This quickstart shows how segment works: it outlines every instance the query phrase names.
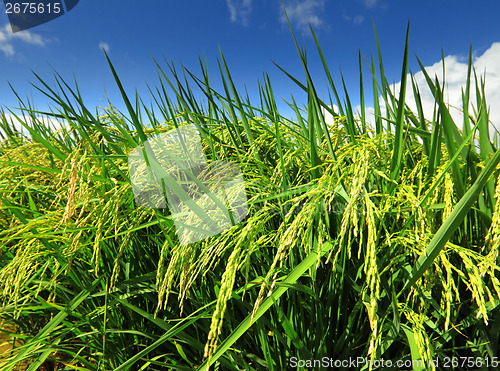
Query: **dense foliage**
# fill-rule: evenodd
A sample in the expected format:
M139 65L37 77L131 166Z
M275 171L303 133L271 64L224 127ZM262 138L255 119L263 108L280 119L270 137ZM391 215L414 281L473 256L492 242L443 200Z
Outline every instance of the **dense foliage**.
M193 370L199 366L233 370L286 370L292 356L304 361L326 357L336 361L364 357L368 360L422 360L413 369L433 369L432 360L455 356L498 357L500 285L497 262L500 243L499 153L491 142L483 82L477 78L470 62L463 98L464 121L456 126L443 99L444 81L433 80L422 67L435 100L435 112L432 118L423 118L419 89L408 71L408 35L404 53L400 92L393 92L386 79L379 51L378 80L373 57L368 65L373 81L375 121L369 124L362 95L360 115L354 112L348 96L340 98L313 32L335 102L320 100L308 70L305 53L297 46L306 77L305 82L284 72L308 94L305 108L291 102L296 117L293 121L279 114L268 77L261 86L259 107L237 92L223 56L220 66L224 92L212 90L205 65L200 59L201 77L186 70L180 76L170 64L171 78L157 65L161 82L151 92L154 110L136 96L135 106L129 100L109 59L109 65L128 110L125 115L110 105L103 114L94 114L85 106L79 90L56 76L57 91L39 77L38 89L54 101L53 112L40 112L20 99L21 115L1 115L0 176L0 322L14 349L0 359L6 371L28 361L30 368L98 370L143 369ZM223 233L189 245L180 245L169 209L149 209L135 205L126 157L142 142L161 133L185 125L196 125L208 162L223 160L237 163L243 172L249 208L247 218ZM418 112L409 110L405 92L411 83ZM65 122L62 128L50 127L47 117ZM202 102L194 96L193 85L204 94ZM325 115L333 115L333 125L325 120ZM21 124L28 137L15 130ZM174 99L166 94L170 86Z

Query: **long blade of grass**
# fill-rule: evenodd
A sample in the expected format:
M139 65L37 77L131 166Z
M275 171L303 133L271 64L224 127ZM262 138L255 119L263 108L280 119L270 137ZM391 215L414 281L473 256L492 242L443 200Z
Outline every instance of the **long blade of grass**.
M401 76L401 83L395 128L395 136L390 169L390 177L392 180L397 181L402 164L403 152L405 145L403 140L404 128L403 126L404 122L406 87L408 67L409 32L409 23L408 21L402 71ZM395 188L395 184L391 182L392 186L391 192Z
M462 107L464 119L463 122L463 127L464 135L467 135L470 131L469 107L470 89L471 82L472 62L472 45L470 45L467 76L465 93L462 88ZM473 150L473 146L470 146L471 150Z
M341 78L346 100L345 107L345 111L347 119L347 129L352 143L355 144L356 142L356 137L355 137L357 134L356 125L354 117L354 111L352 107L351 101L348 93L344 78L342 72L341 73Z
M372 75L373 95L374 106L375 124L376 134L378 135L382 134L383 130L382 122L382 118L379 99L379 95L378 84L376 78L376 74L374 61L373 54L371 56L371 71Z
M412 87L413 91L419 120L420 127L424 132L428 133L427 126L425 119L421 97L420 91L415 81L413 74L411 75ZM426 136L421 136L424 149L424 152L428 157L430 153L430 149L429 138Z
M343 109L343 106L332 78L331 74L322 50L320 46L319 42L311 26L310 28L316 44L317 49L321 59L325 73L326 73L329 84L335 96L336 101L339 109L340 116L345 116Z
M366 124L366 118L364 93L363 74L363 73L361 51L360 49L358 53L359 54L358 58L359 60L360 82L360 111L361 117L362 131L365 135L367 133Z
M127 95L119 78L113 65L106 52L104 51L106 59L108 63L114 78L123 100L126 106L131 119L134 126L138 134L141 141L146 142L148 138L147 137L143 130L143 128L138 118L137 114L134 110Z
M234 101L239 112L242 123L246 134L251 146L254 141L254 136L248 122L246 113L243 109L241 101L236 89L228 67L225 59L221 50L220 54L229 85L230 86ZM256 154L258 158L258 153L256 153Z

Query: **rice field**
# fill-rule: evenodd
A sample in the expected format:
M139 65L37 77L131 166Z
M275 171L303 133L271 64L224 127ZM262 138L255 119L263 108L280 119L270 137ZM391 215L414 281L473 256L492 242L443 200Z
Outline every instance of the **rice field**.
M277 65L307 96L307 102L290 101L294 119L279 114L270 79L259 82L260 98L258 104L236 90L223 54L220 60L221 91L216 91L209 82L206 64L200 58L200 71L176 70L174 65L156 62L160 80L150 91L152 105L126 94L111 60L105 56L128 111L120 113L110 101L104 114L84 105L80 89L55 76L56 88L36 75L39 90L54 102L52 112L38 111L33 103L19 98L20 112L2 110L0 117L0 287L2 335L0 369L59 370L248 370L325 369L327 365L312 361L327 359L332 369L350 369L342 360L363 359L355 369L440 369L453 360L455 369L494 369L499 356L500 294L498 251L500 244L500 153L491 139L484 83L470 62L463 94L463 122L454 122L444 98L444 82L425 73L428 86L417 86L408 69L409 30L402 51L401 88L394 92L385 76L382 53L360 62L361 92L372 88L374 99L368 104L361 95L361 112L354 112L346 87L336 87L316 36L311 29L328 83L330 101L320 99L308 68L306 55L293 36L305 76L293 76ZM241 173L246 209L218 233L191 240L177 232L180 221L207 220L193 202L179 211L171 207L146 207L137 202L129 157L146 142L190 126L199 138L201 154L214 174L217 164L230 164ZM433 116L424 118L419 89L431 89L436 102ZM166 175L170 187L187 199L206 185L183 188ZM66 124L58 128L45 125L44 118L56 119ZM407 102L406 87L412 87L416 102ZM208 214L209 221L218 222L222 214ZM372 86L363 86L363 76L371 76ZM367 106L374 107L374 120L367 116ZM193 91L202 91L202 100Z

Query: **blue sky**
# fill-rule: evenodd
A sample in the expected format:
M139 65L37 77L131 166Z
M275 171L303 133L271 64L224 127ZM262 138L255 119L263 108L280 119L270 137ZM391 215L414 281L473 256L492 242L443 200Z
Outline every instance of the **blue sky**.
M281 0L191 0L179 1L83 0L72 10L63 16L38 27L12 34L3 3L0 7L0 106L19 106L8 84L12 85L21 97L32 96L38 109L45 109L49 102L28 83L37 81L32 71L54 86L53 72L57 72L71 85L75 78L88 107L106 106L104 90L117 108L125 109L102 51L106 49L128 93L133 96L135 88L144 100L149 101L146 84L155 85L158 79L152 56L168 71L164 58L179 67L183 65L199 75L198 55L207 57L210 75L215 87L219 87L217 60L221 48L237 86L243 93L245 85L252 99L258 104L258 80L262 81L263 72L268 72L280 108L286 113L286 107L279 97L289 99L291 92L300 100L304 99L294 85L271 61L275 62L303 81L304 75L290 32L284 20ZM500 2L491 0L466 1L313 0L285 0L284 3L297 36L306 47L314 80L320 94L326 94L326 80L308 28L310 23L316 32L336 83L341 84L339 70L343 73L353 103L358 104L359 79L358 50L367 58L376 50L372 19L376 25L389 81L399 82L406 26L410 17L410 66L415 73L419 70L415 53L425 65L438 71L437 63L441 61L441 49L447 57L447 67L456 74L450 73L451 101L464 77L462 73L471 43L478 72L487 71L487 100L492 107L500 98L500 29L498 21Z

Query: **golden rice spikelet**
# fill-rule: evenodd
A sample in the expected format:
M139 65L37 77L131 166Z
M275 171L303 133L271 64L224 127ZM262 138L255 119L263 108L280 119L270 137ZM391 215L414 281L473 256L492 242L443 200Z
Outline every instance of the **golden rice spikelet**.
M171 288L173 284L176 277L176 271L182 256L179 250L182 250L183 246L177 243L172 249L170 261L166 271L160 284L158 286L159 280L157 284L158 296L158 306L157 311L161 308L163 304L166 309L166 303L167 303ZM165 244L163 248L168 248Z
M353 153L353 158L354 166L351 191L349 195L350 199L342 217L340 234L341 236L339 245L342 246L347 234L347 246L348 256L350 259L351 253L351 249L352 235L357 236L359 227L358 218L358 213L359 199L361 198L365 181L368 174L368 155L367 151L363 146Z
M439 255L440 264L435 266L440 276L443 287L445 294L441 296L441 301L440 306L444 309L446 313L445 320L445 331L448 331L451 320L451 305L454 300L460 301L460 295L456 284L452 274L452 270L455 269L449 261L447 255L445 251ZM447 277L443 277L441 272L443 267Z
M453 188L453 182L451 177L449 173L446 173L444 179L444 199L445 207L443 211L443 217L442 215L443 220L446 220L451 213L453 209L455 202L454 203Z
M478 306L477 318L482 317L485 324L488 325L488 317L487 313L485 297L484 293L485 285L482 279L477 266L473 261L465 249L457 249L460 256L465 265L469 280L464 280L470 290L475 301Z
M366 225L368 230L366 250L364 270L366 275L366 283L369 289L369 296L370 300L369 305L365 304L367 308L369 321L372 332L370 343L369 354L371 354L373 361L378 347L381 340L378 331L378 316L377 312L378 308L378 302L380 295L380 274L378 270L377 259L377 250L376 246L377 236L377 230L375 222L375 215L376 209L368 194L365 193L364 197Z
M404 306L404 312L405 316L412 326L411 325L412 330L417 346L419 353L422 357L423 365L426 370L435 370L435 368L431 362L433 358L433 354L431 352L432 346L424 326L424 322L426 317L425 310L419 313L415 313L409 306Z
M489 246L490 251L494 252L494 258L498 257L498 252L500 248L500 201L499 203L500 197L500 177L497 178L497 182L495 190L495 194L494 198L496 202L494 210L492 217L492 222L487 235L485 243L485 246Z
M222 331L223 319L228 301L231 295L237 271L241 257L241 247L236 247L229 258L226 269L222 277L221 284L215 310L212 319L207 342L205 346L204 353L205 358L210 358L217 348L218 338Z
M19 303L21 290L25 284L35 273L38 269L40 265L40 260L44 255L44 247L38 238L35 237L31 238L21 239L15 255L9 263L0 270L0 279L1 295L6 302L14 303L16 311Z
M78 164L76 156L71 159L70 181L69 186L66 206L64 214L61 220L61 224L65 225L68 221L73 215L74 211L75 200L76 188L78 181Z

